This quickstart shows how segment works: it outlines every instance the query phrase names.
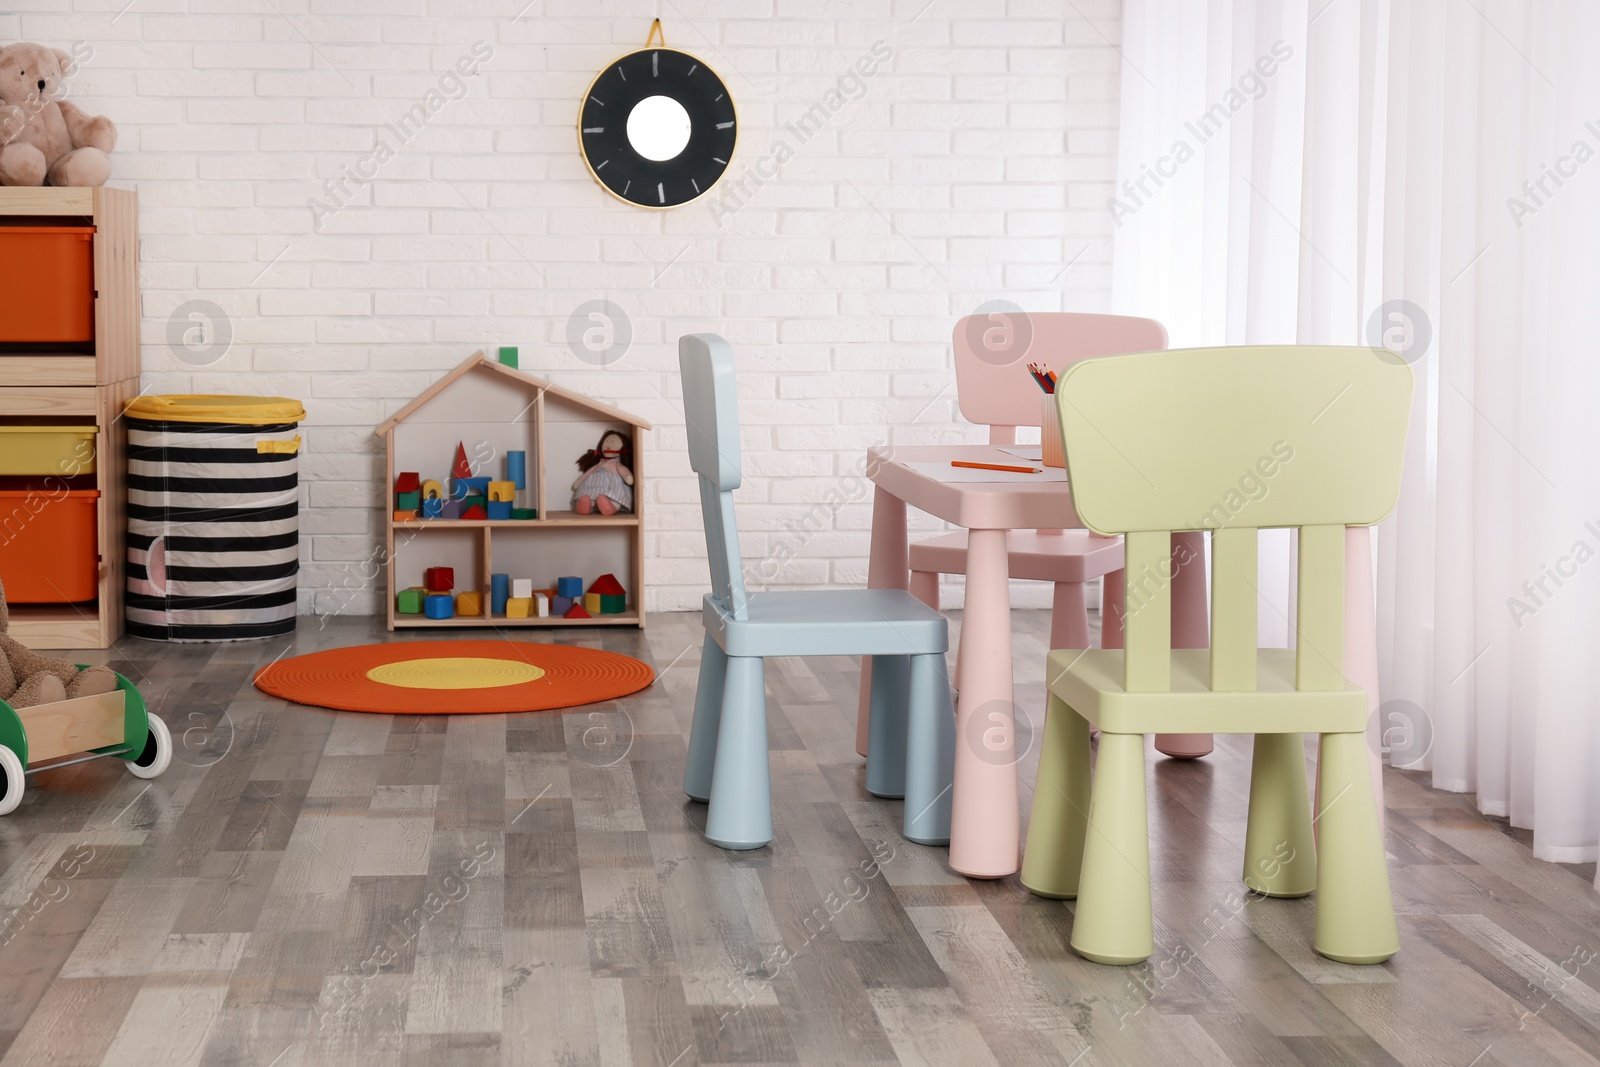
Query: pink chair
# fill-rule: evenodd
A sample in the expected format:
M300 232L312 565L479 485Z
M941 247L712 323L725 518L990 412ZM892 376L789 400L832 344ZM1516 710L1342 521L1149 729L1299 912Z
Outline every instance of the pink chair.
M961 318L953 332L958 402L962 415L973 424L988 425L990 445L1015 445L1018 426L1039 426L1044 408L1041 391L1026 370L1027 363L1043 363L1060 375L1070 365L1084 359L1167 348L1167 332L1158 321L1130 316L1034 311L1023 315L980 315ZM1054 583L1051 648L1089 648L1085 583L1110 576L1102 585L1102 648L1123 648L1123 542L1081 530L1010 531L1007 537L1010 577ZM939 574L966 574L967 532L962 529L910 545L910 592L932 608L939 607ZM1204 583L1204 543L1202 534L1174 534L1175 586L1184 582ZM1172 647L1207 647L1208 631L1204 594L1183 599L1199 610L1172 616ZM1155 746L1170 757L1195 758L1213 751L1211 734L1159 735Z

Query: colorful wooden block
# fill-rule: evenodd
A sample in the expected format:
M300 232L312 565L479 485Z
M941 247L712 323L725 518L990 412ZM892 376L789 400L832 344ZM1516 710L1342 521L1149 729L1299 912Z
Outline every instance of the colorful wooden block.
M542 592L534 593L533 599L536 617L548 617L550 614L551 604L551 600L549 596Z
M395 487L396 493L406 493L418 491L420 485L419 474L415 472L402 472L397 476Z
M500 573L491 575L491 609L493 614L504 615L506 611L506 603L509 598L510 584L509 575Z
M454 579L453 568L445 567L430 567L425 570L424 579L424 586L431 592L448 592L454 588Z
M429 479L421 483L421 492L423 500L434 499L445 499L446 495L442 483L437 480Z
M442 498L424 496L421 503L422 518L439 518L443 516L445 502Z
M515 489L520 490L526 489L526 452L522 450L511 450L506 453L506 471L507 479L513 483Z
M431 619L448 619L453 617L453 598L447 593L431 593L424 598L424 614Z
M512 518L513 507L510 501L489 500L486 505L486 512L489 520L508 520Z
M560 616L565 616L573 605L574 601L570 598L558 595L551 598L551 611L553 615Z
M482 604L482 597L479 591L471 590L458 593L455 599L455 613L460 616L479 616L483 615Z
M575 601L563 615L564 618L571 619L580 619L592 617L583 604Z
M461 518L465 520L485 520L489 517L486 508L480 505L472 505L465 508L461 514Z
M586 610L591 614L599 614L601 611L601 598L600 594L594 593L588 593L583 597L582 602Z
M575 599L583 595L583 589L582 578L569 576L558 578L557 587L557 594L563 597Z
M421 497L420 491L396 493L396 509L415 511L420 507Z
M417 517L415 511L397 509L393 513L393 521L398 522L407 522L415 520Z
M498 352L498 359L501 364L517 370L519 361L518 348L514 346L500 346Z
M487 487L487 496L490 501L504 501L508 502L513 501L516 487L512 481L490 481Z
M398 591L396 595L396 612L402 614L421 614L423 610L424 589L420 587L413 587Z
M522 598L527 598L532 596L534 591L531 578L513 578L511 581L511 596Z
M537 509L529 508L521 508L513 507L511 515L511 518L515 520L532 520L538 517Z
M600 599L600 610L602 614L621 614L626 612L626 596L607 595L601 594Z
M625 589L613 574L607 573L597 578L589 587L588 592L597 594L614 596L625 595Z
M507 601L506 618L524 619L532 616L533 602L531 598L510 597Z

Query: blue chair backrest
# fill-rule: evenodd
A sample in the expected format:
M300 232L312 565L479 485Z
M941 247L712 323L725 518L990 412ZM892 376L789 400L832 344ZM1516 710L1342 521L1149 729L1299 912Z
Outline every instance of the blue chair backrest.
M699 477L703 518L714 596L734 619L747 619L747 604L740 559L732 493L741 483L739 431L734 360L730 345L719 336L707 333L680 337L680 366L691 467Z

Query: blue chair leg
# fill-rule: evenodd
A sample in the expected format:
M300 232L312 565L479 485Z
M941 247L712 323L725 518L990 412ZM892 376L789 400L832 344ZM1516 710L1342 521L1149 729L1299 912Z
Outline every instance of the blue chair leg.
M911 656L909 687L909 726L905 752L906 780L903 833L909 840L928 845L948 845L951 827L955 744L955 717L943 653Z
M899 798L905 795L906 785L905 759L909 690L909 656L873 655L870 697L869 743L867 761L866 788L871 795L887 798Z
M714 764L727 670L727 656L711 634L707 631L704 641L686 764L683 789L690 798L702 802L710 800Z
M706 827L706 839L723 848L735 850L758 849L770 843L772 834L770 779L765 714L763 659L748 657L727 657L725 682Z

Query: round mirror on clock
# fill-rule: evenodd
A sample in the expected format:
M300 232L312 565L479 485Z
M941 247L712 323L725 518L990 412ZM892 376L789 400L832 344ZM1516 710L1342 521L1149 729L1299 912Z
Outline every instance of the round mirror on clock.
M728 169L737 138L737 119L733 102L724 81L702 61L688 53L658 45L626 54L602 70L588 89L580 109L579 138L584 161L598 182L616 197L637 206L664 209L687 204L708 192Z

